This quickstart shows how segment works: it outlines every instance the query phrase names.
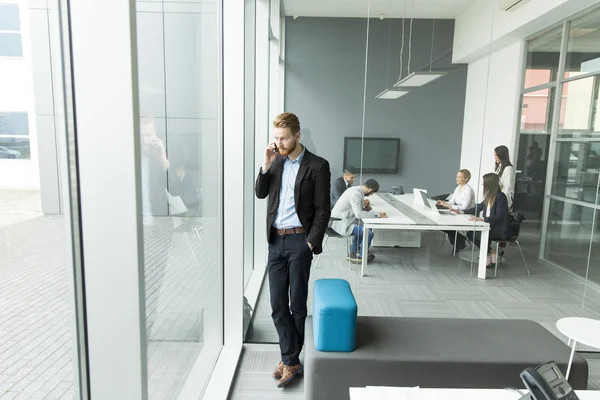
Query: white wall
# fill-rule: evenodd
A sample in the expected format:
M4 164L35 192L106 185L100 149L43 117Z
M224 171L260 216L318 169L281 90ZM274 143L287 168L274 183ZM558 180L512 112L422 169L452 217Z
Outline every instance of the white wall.
M31 153L31 160L10 160L0 159L0 189L9 190L39 190L39 177L35 110L33 91L33 84L31 64L31 56L28 13L26 1L10 0L3 0L2 4L19 4L20 18L23 53L23 58L0 58L0 112L28 112Z
M598 4L598 0L530 0L512 11L503 11L499 8L497 0L479 0L462 13L456 20L454 40L453 63L470 63L489 53L490 44L495 51L517 40L521 40L562 21L570 16L587 8Z
M468 69L462 145L461 152L461 168L466 168L470 170L473 176L471 183L474 189L479 188L482 176L486 173L493 172L493 149L500 145L506 145L509 149L512 157L515 153L516 132L520 91L522 84L522 70L525 42L520 40L492 53L491 57L487 56L482 57L470 63Z

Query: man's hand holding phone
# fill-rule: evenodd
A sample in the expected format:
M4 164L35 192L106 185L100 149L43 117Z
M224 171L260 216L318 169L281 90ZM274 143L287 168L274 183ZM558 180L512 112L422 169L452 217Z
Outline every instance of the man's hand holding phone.
M278 153L278 149L275 143L270 143L265 150L264 160L263 163L262 168L262 172L265 173L270 169L271 165L276 159Z

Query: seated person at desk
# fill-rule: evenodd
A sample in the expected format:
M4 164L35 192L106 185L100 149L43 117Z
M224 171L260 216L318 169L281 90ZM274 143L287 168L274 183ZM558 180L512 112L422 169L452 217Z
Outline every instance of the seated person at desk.
M491 241L506 240L512 236L512 229L510 225L507 196L500 190L500 178L494 173L489 173L483 176L483 183L484 201L469 209L462 211L455 211L461 214L472 214L471 221L483 221L489 223L490 227L489 238L489 243L486 244L488 254L487 267L492 269L495 265L495 254L491 254ZM474 232L470 231L466 233L470 241L474 242L477 247L481 247L481 232ZM477 216L482 211L482 217Z
M383 212L376 212L371 210L370 205L365 203L366 198L379 190L379 185L377 181L369 178L361 187L352 187L346 190L341 196L337 202L331 213L331 218L337 218L340 220L331 222L331 228L339 234L346 237L352 235L353 237L350 253L350 261L362 262L362 243L364 231L363 226L358 225L361 218L386 218L387 214ZM368 245L370 246L373 236L372 230L368 231ZM373 261L375 255L369 254L367 261Z
M331 186L331 190L330 194L331 204L332 209L341 196L346 190L352 186L356 177L356 171L353 167L349 167L344 170L343 176L336 179Z
M439 200L436 205L453 210L461 210L463 211L473 207L475 204L475 195L473 190L468 183L471 178L470 170L462 169L457 172L456 179L457 186L452 195L445 201ZM465 237L453 231L443 231L448 234L448 238L453 248L453 253L463 250L466 246ZM455 244L455 237L458 243Z

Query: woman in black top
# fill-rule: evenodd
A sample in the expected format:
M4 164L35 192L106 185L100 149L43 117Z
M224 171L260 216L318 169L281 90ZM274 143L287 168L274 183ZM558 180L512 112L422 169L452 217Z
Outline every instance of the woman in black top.
M510 225L507 196L500 190L499 176L494 173L489 173L483 176L483 181L484 201L467 210L458 212L462 214L470 214L474 216L469 219L475 221L483 221L489 223L490 227L489 238L489 242L509 239L512 235L512 230ZM481 247L481 232L476 232L468 231L467 236L477 247ZM488 268L493 267L495 262L491 253L491 246L488 242L488 260L487 264ZM482 217L477 216L482 212Z

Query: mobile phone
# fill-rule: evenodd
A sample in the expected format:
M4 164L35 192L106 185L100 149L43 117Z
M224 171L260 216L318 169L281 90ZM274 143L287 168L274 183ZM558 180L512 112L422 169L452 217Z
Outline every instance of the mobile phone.
M273 142L274 151L275 153L279 153L279 150L276 144L274 143Z

